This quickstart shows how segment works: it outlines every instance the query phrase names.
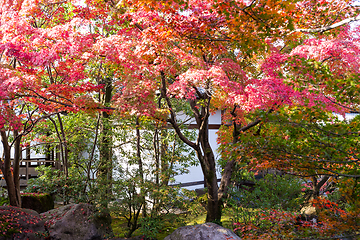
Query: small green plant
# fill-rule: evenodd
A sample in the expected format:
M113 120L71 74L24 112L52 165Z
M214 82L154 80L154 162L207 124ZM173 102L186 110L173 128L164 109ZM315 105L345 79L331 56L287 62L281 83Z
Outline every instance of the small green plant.
M35 232L35 236L38 238L43 238L48 239L50 236L49 232Z
M241 202L243 206L254 208L270 208L286 210L296 210L300 209L305 200L303 198L303 194L305 190L303 185L301 179L288 175L278 176L280 175L267 174L264 178L259 180L255 180L255 178L251 178L255 185L254 185L253 189L249 190L238 188L233 188L231 192L232 198Z
M0 206L9 205L9 203L10 203L8 198L6 189L2 188L0 188Z
M191 215L192 218L195 218L205 213L206 211L207 198L207 194L206 193L198 197L197 196L195 191L191 191L186 189L182 189L182 193L184 197L184 199L188 199L183 202L187 211L187 214ZM206 190L203 191L207 192Z
M300 179L289 175L281 176L271 174L267 174L263 179L255 180L254 176L246 174L246 178L255 184L252 189L232 188L230 192L230 196L226 203L233 208L233 222L252 223L257 222L259 225L259 209L264 210L262 214L268 209L276 209L286 211L295 211L300 210L301 206L305 203L305 199L303 197L304 187Z
M58 170L53 169L49 166L40 166L35 169L40 172L39 177L33 179L29 179L27 188L23 191L26 193L36 193L40 192L44 193L48 193L53 196L55 196L57 200L62 201L67 204L72 200L75 202L87 202L88 198L85 191L86 186L84 186L85 181L85 177L78 169L74 168L70 168L68 178L64 175Z
M163 222L161 218L160 217L156 217L148 216L146 217L144 217L139 220L139 226L140 226L139 230L140 234L145 236L147 240L148 239L156 239L156 237L159 233L162 228L163 230Z

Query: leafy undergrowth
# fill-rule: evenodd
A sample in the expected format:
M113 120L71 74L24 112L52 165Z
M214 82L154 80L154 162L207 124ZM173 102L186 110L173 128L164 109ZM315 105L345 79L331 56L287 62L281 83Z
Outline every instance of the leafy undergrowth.
M339 208L337 204L323 198L320 198L312 200L312 207L317 211L312 215L305 215L293 212L289 212L281 210L271 209L262 209L258 211L258 217L247 222L235 222L236 228L233 230L243 239L267 239L271 240L284 239L339 239L344 236L348 239L359 239L351 237L359 237L360 217L359 208L351 211L345 211Z
M125 238L128 230L127 226L127 222L125 218L113 217L112 220L112 227L115 237L120 238ZM166 217L162 223L162 230L161 228L156 236L156 239L161 240L163 239L170 234L179 227L183 225L179 223L174 224L172 221L168 221L167 222ZM132 237L142 235L139 228L132 235Z
M194 215L186 214L181 214L165 216L165 218L162 223L163 227L156 236L156 239L162 240L169 235L178 228L182 226L189 225L193 225L205 223L206 216L206 212L202 212L202 213ZM112 220L112 227L115 237L124 238L127 231L127 224L125 218L121 218L113 217ZM231 219L230 211L226 211L223 215L222 220L222 225L227 228L233 228L233 225ZM142 235L139 229L134 232L132 236L138 236ZM174 222L174 217L178 219ZM168 221L167 218L171 218Z
M7 215L2 215L0 218L0 236L9 237L11 237L14 233L18 233L19 231L19 225L13 215L9 214Z
M312 219L305 220L299 219L299 213L282 211L271 209L266 210L262 209L242 209L248 213L247 218L243 218L241 222L234 221L235 217L234 212L239 210L230 207L223 209L222 226L233 230L244 239L320 239L324 237L334 239L334 236L347 236L347 235L359 237L360 233L358 231L360 224L359 212L346 212L338 208L337 205L327 200L321 199L313 202L314 206L321 210L318 214L316 221ZM202 212L194 215L190 214L182 214L167 216L162 221L163 226L155 238L161 240L178 228L185 225L193 225L205 223L206 213ZM125 219L117 218L113 218L112 228L116 237L124 237L127 230ZM132 236L142 235L139 230L136 230ZM178 221L173 221L175 217Z

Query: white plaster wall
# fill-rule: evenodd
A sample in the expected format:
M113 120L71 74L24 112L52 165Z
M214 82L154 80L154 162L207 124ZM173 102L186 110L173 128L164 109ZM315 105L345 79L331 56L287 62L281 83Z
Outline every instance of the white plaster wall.
M196 166L195 166L188 168L189 172L190 173L186 174L175 176L175 182L174 184L186 183L199 181L203 181L204 179L201 167L200 165ZM217 150L218 147L217 142L217 137L216 132L219 130L214 130L210 129L209 132L209 138L210 144L215 155L216 160L218 159L218 155ZM205 187L202 185L195 185L197 186L184 187L187 189L192 190ZM221 176L220 172L217 172L217 177L220 178Z
M189 173L180 175L174 177L175 180L176 181L170 184L176 184L193 182L198 181L203 181L204 179L200 164L197 166L188 167ZM216 132L219 131L214 129L209 129L209 138L210 144L215 155L215 158L218 159L218 155L217 150L218 147L217 142L217 136ZM136 164L131 166L127 163L127 159L122 159L118 156L120 156L119 149L114 149L114 153L118 158L118 162L123 168L136 169L137 165ZM209 117L209 124L221 124L221 111L217 111L217 112ZM177 114L177 120L180 121L188 120L185 124L193 124L197 123L192 119L190 119L184 114ZM135 153L130 144L122 145L122 148L129 152ZM203 188L203 184L190 187L185 187L190 190L199 188ZM146 156L142 155L145 166L146 164ZM135 134L134 131L133 135L129 135L129 138L134 138ZM220 172L217 172L217 177L220 178L221 176ZM115 142L115 146L121 144L120 142ZM115 176L118 173L114 172ZM198 131L195 128L194 131Z
M200 165L196 166L195 166L188 168L189 172L188 174L179 175L175 177L175 182L174 184L186 183L199 181L203 181L204 179L201 167ZM213 129L209 129L209 141L215 156L216 161L218 159L219 155L217 151L218 147L217 140L217 134L216 134L218 130ZM217 111L216 114L211 115L209 118L209 124L221 124L221 111ZM197 186L184 187L187 189L192 190L205 187L202 185L195 185ZM220 172L218 170L217 174L217 178L220 178L221 176Z
M359 113L345 113L345 118L341 115L337 114L335 114L341 122L342 121L345 119L347 121L351 121L354 117L355 119L355 116L359 115Z
M36 151L30 150L30 157L33 158L45 158L45 155L43 154L38 153L34 152ZM3 158L3 147L1 143L0 144L0 157ZM26 153L25 149L23 149L22 154L23 159L27 158L26 157ZM12 148L11 154L11 158L15 157L14 156L14 148Z

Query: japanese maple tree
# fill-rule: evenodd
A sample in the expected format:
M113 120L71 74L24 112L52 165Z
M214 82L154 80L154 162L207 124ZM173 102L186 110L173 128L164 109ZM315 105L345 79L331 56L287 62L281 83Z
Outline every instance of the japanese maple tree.
M94 41L88 31L82 31L82 27L86 24L86 20L72 17L67 15L66 4L48 1L1 1L0 18L0 50L1 54L0 83L1 112L0 119L0 130L4 153L4 159L0 162L0 166L6 181L11 205L21 206L19 175L19 164L22 157L21 145L23 136L32 131L34 125L46 118L53 115L59 116L61 112L97 109L98 105L94 101L89 93L96 91L100 88L88 81L85 69L86 58L84 54ZM10 155L13 147L15 151L14 158ZM65 170L68 163L65 162Z
M321 101L315 105L308 101L309 107L305 107L298 104L282 109L277 115L268 117L258 134L250 136L243 136L243 148L248 154L251 167L276 168L297 175L311 177L313 184L313 197L318 196L323 185L331 181L353 183L342 185L352 192L348 197L354 201L357 194L355 190L359 174L358 163L358 128L359 122L358 117L343 122L341 115L334 115L331 109L324 109ZM332 102L337 104L340 112L358 112L359 102L358 94L359 90L358 86L359 72L358 60L359 56L359 40L356 34L357 29L346 28L335 38L328 39L324 37L317 39L307 39L303 45L296 47L290 54L297 57L297 61L291 61L292 67L287 70L296 70L293 78L295 82L307 72L309 78L313 91L322 87L324 96Z
M38 107L41 112L50 113L61 111L76 111L97 106L86 93L96 88L86 80L91 76L100 82L110 79L109 90L113 96L106 104L115 108L123 114L148 117L173 127L180 139L195 151L201 166L208 191L207 221L220 221L222 200L226 193L236 158L229 159L224 167L220 187L217 183L215 155L209 143L208 123L209 115L217 110L224 110L224 121L231 122L233 133L227 143L238 144L240 134L259 125L267 114L273 114L284 106L299 105L309 107L322 103L322 109L339 112L339 107L334 103L333 90L320 73L306 72L307 61L302 61L292 49L297 48L301 52L301 45L306 45L305 39L309 38L330 40L340 34L347 23L358 20L356 10L351 1L280 0L196 1L166 1L144 0L108 1L86 0L82 2L72 1L57 2L45 1L5 1L1 10L1 47L4 51L4 56L14 72L19 73L22 79L17 95ZM191 141L182 133L177 115L172 102L173 97L188 103L197 126L197 141ZM230 148L231 155L241 154L237 148ZM89 71L95 64L101 71Z
M122 29L108 37L98 40L94 47L98 56L103 56L107 63L119 67L115 74L119 80L116 84L121 89L114 97L114 104L118 106L119 110L131 115L145 115L170 123L181 139L196 152L203 171L206 184L208 188L208 209L207 221L219 221L221 216L221 200L226 191L235 162L235 158L229 160L224 167L220 186L217 185L215 156L209 143L208 128L208 119L211 113L218 109L225 110L224 119L233 122L233 139L228 141L236 144L240 134L260 124L265 115L276 111L286 105L291 106L298 104L302 106L311 107L321 103L324 110L336 111L340 109L329 95L333 90L326 86L320 75L314 76L305 69L290 69L293 63L308 64L289 52L309 37L304 32L313 32L316 39L316 32L332 32L323 36L329 39L336 36L341 32L339 27L357 19L356 8L351 6L351 1L187 1L153 1L130 1L108 2L115 10L114 14L121 23L126 23ZM183 135L179 127L179 122L170 100L175 97L188 102L197 125L198 134L197 141L192 142ZM255 112L260 113L252 122L248 117ZM159 99L154 103L156 89L160 92ZM230 146L230 151L235 155L241 153ZM97 3L86 1L89 6ZM320 80L318 85L311 84ZM163 113L170 114L168 119Z

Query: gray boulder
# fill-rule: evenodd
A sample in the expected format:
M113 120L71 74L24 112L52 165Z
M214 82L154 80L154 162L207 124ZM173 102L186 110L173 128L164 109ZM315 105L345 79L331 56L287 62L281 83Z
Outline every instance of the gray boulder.
M227 229L218 225L214 223L203 223L205 224L191 226L187 226L181 227L175 230L171 235L167 236L164 240L223 240L227 239L236 240L240 240L241 238L239 237L233 232L229 229Z
M26 239L31 240L44 240L47 235L44 226L44 221L36 211L29 209L18 208L11 206L0 206L0 230L2 230L0 233L0 240L6 240L11 239L18 240L22 240Z
M75 240L101 240L106 238L112 236L111 219L110 214L102 214L100 215L96 213L95 207L89 204L70 204L41 214L45 220L45 228L49 231L50 239L55 240L64 240L68 239Z

